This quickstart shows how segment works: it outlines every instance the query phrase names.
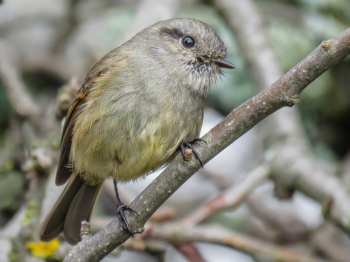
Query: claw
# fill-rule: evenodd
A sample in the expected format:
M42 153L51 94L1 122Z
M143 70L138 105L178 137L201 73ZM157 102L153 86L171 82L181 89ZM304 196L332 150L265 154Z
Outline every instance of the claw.
M185 157L186 153L185 152L186 148L190 148L193 152L193 153L198 160L202 168L204 168L203 165L203 164L198 153L197 152L193 147L192 145L196 143L197 142L205 142L206 144L208 143L204 140L200 138L197 138L193 140L188 142L187 141L183 141L180 145L180 148L184 157Z
M114 189L115 191L116 197L116 201L117 215L119 222L120 226L123 230L127 232L132 236L134 236L134 233L132 232L127 220L126 215L125 217L124 211L131 211L138 215L138 213L137 212L120 201L119 195L117 187L117 181L113 178Z
M125 217L124 211L131 211L138 215L138 213L134 210L131 208L120 202L117 202L116 206L117 208L117 215L120 225L124 231L128 232L132 237L134 237L134 233L132 232L127 220L126 215Z
M193 144L197 142L205 142L207 145L207 143L204 139L200 138L198 138L194 139L195 140L188 142L192 144Z

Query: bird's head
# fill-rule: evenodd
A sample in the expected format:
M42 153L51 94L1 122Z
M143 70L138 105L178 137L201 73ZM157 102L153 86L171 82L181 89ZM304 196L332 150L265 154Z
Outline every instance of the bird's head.
M142 36L148 36L144 39L146 46L148 42L152 45L153 54L158 62L159 60L160 66L166 69L167 73L172 75L174 79L179 79L186 88L190 88L194 94L201 97L205 96L211 84L215 83L221 72L221 68L236 68L233 64L225 60L226 56L226 48L222 40L214 30L206 24L196 19L180 18L162 21L144 30L139 34Z

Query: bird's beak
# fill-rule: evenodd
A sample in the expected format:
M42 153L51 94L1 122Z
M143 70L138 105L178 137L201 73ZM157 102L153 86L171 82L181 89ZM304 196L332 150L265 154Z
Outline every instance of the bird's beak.
M211 62L212 61L221 68L227 68L234 69L236 68L234 64L233 66L233 64L229 62L224 60L220 60L211 58Z

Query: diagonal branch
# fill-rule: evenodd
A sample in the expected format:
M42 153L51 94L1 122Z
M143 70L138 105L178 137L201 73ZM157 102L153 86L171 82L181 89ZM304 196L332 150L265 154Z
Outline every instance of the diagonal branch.
M350 27L337 36L327 41L328 47L319 46L297 65L271 86L244 103L234 110L222 121L202 138L207 141L207 145L196 145L195 148L200 155L203 163L206 163L214 157L225 148L262 120L279 109L285 106L291 106L298 102L299 96L303 89L329 68L350 54ZM132 203L131 207L137 211L139 216L132 214L128 216L131 227L136 231L143 232L143 226L149 218L178 188L200 168L200 164L192 157L191 161L187 162L183 161L182 157L178 155L165 171L146 188ZM119 229L118 219L115 219L103 229L91 237L85 239L72 249L65 259L64 262L73 261L99 261L119 245L125 241L130 237L127 233ZM338 221L341 223L348 221Z
M268 146L267 154L270 162L272 177L275 183L275 194L281 198L290 197L295 189L314 199L323 205L325 217L341 227L345 232L349 232L350 199L343 185L333 174L329 174L324 168L315 161L306 136L301 128L301 121L297 112L294 108L293 110L281 110L267 120L262 131L264 141ZM282 73L265 31L263 19L252 0L241 1L237 0L212 0L213 4L220 13L236 36L237 42L248 66L248 70L257 90L262 90L268 87L273 79L279 78ZM301 81L308 78L308 68L296 68L292 70L298 70ZM324 40L321 44L322 49L326 53L335 46ZM323 67L328 65L315 64L313 68ZM292 81L286 77L285 82Z

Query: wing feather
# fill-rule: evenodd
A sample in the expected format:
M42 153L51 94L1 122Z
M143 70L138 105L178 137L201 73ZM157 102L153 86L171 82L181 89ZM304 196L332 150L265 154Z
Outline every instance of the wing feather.
M80 106L86 101L88 94L88 89L84 93L80 90L78 95L72 104L66 118L65 123L63 129L61 141L61 149L57 172L56 175L56 182L55 180L56 185L61 185L67 182L71 175L74 167L70 166L69 160L71 148L73 131L75 120L79 112Z
M81 106L87 101L89 95L89 91L93 85L97 84L106 75L110 72L110 68L113 67L111 60L115 51L113 51L108 54L95 65L87 76L83 85L79 91L77 97L73 102L71 106L67 115L63 129L61 140L61 149L57 172L56 175L56 185L61 185L67 182L71 175L73 171L74 167L70 161L70 155L72 143L72 139L74 126L76 119L79 114Z

